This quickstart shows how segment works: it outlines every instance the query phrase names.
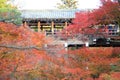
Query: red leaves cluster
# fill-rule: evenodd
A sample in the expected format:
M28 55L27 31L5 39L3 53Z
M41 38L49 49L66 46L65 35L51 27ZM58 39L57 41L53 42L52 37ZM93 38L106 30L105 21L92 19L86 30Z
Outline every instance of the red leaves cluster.
M47 59L47 55L45 55L45 51L41 49L43 45L46 41L45 40L45 36L41 33L34 32L32 31L27 27L21 26L17 26L11 23L0 22L0 80L14 80L11 78L19 77L20 75L24 75L28 73L33 70L42 59ZM20 79L22 80L24 78ZM39 49L41 50L38 50Z
M1 32L0 37L0 44L12 44L10 45L14 44L13 45L23 46L27 46L34 45L41 46L45 43L44 36L43 34L40 34L36 32L31 31L29 28L25 28L24 26L20 26L20 27L13 25L15 24L9 23L0 22L0 34Z
M85 11L81 11L76 13L75 19L73 19L72 24L67 27L66 31L71 35L80 33L83 34L95 34L99 32L100 32L102 31L98 31L99 27L100 27L99 24L106 25L113 23L115 24L117 23L119 24L120 15L119 6L117 2L114 2L110 0L101 0L101 5L98 9Z
M18 27L14 25L13 24L0 22L0 35L1 39L0 41L0 79L3 80L18 80L16 79L24 80L27 78L28 80L35 79L40 79L44 80L46 79L55 80L59 79L60 80L68 79L69 80L77 80L82 79L89 80L93 80L93 78L100 78L97 80L102 80L109 76L114 79L114 78L119 80L118 77L119 79L118 73L116 73L112 68L111 70L111 66L117 66L115 70L119 70L119 66L120 66L119 62L120 60L119 55L120 51L119 48L83 48L76 50L71 51L70 49L68 52L67 52L63 50L54 51L55 52L51 54L47 54L44 50L32 49L24 49L22 50L20 46L24 47L29 46L35 46L40 48L44 43L45 41L44 35L43 35L39 33L33 32L28 28L22 27L24 26ZM2 44L7 45L14 45L14 47L10 47L10 48L3 46L1 46ZM53 48L53 50L54 50L57 48ZM19 47L20 48L15 48L15 47ZM56 49L58 49L58 48L62 46L60 46Z
M53 79L58 79L56 78L63 80L61 79L76 80L82 79L89 80L94 80L95 77L96 79L97 80L103 80L107 77L111 76L111 77L112 80L115 77L112 77L113 74L110 72L114 72L116 73L111 67L115 65L115 66L119 67L120 64L119 63L120 60L119 55L119 50L120 52L119 48L111 48L113 47L107 48L98 48L94 47L96 48L83 48L76 50L71 50L73 51L69 50L70 51L63 53L65 54L60 54L56 53L54 56L53 54L49 60L51 64L52 61L53 72L55 72L61 76L63 77L58 77ZM110 75L105 77L105 74ZM116 68L116 70L119 70L119 68ZM52 74L55 76L58 76L54 74ZM104 78L103 76L104 74ZM57 56L58 55L60 56ZM49 72L48 73L49 75Z
M115 54L119 54L119 52L114 53L114 50L118 48L84 48L82 49L77 50L73 51L70 51L68 55L68 57L69 57L66 65L67 69L65 70L68 70L69 68L70 71L66 71L66 73L69 72L68 73L72 72L70 73L77 76L80 76L84 78L86 77L86 78L90 77L95 78L93 77L98 78L99 76L100 75L104 73L109 74L111 71L111 66L115 66L113 65L119 66L119 63L120 59L117 57L120 55L113 55ZM76 69L80 69L78 70L76 72ZM118 51L120 51L119 49ZM91 80L93 80L92 78ZM69 63L71 64L68 64Z
M117 16L118 18L120 13L119 10L119 4L116 2L114 2L110 0L101 0L102 4L102 6L100 6L100 8L94 11L96 19L98 20L98 23L105 24L113 23L113 21L119 22L117 20Z

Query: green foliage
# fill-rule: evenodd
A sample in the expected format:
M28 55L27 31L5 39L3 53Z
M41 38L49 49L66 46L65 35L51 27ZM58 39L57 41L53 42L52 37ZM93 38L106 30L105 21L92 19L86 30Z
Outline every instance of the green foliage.
M18 25L22 23L22 18L19 16L21 15L19 11L16 9L4 8L0 8L0 21L11 22Z
M0 8L5 8L10 6L11 5L7 4L7 0L0 0Z
M7 3L9 1L7 0L0 0L0 21L9 22L11 22L15 24L20 25L22 22L22 18L20 16L21 14L20 13L15 6L12 5Z
M60 9L77 9L77 5L78 1L74 0L61 0L61 3L56 4L59 6L56 6Z

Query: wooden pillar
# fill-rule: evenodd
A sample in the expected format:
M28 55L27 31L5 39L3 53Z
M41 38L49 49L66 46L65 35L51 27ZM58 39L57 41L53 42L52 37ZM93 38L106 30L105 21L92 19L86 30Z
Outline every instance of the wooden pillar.
M68 23L66 21L65 23L65 27L67 27Z
M51 27L52 34L54 34L54 22L52 20Z
M27 27L27 23L26 20L23 24L24 27Z
M41 30L40 28L41 26L40 21L38 21L38 32L42 31Z
M68 24L66 21L65 24L64 28L66 28ZM68 35L68 31L66 31L66 35Z

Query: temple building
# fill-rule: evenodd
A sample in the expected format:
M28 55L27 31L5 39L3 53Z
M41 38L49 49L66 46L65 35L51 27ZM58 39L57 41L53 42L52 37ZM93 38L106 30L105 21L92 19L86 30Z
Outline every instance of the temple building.
M58 32L60 31L70 24L72 23L72 19L76 18L75 17L75 13L80 10L72 9L74 10L22 10L21 13L22 11L22 16L24 25L26 25L26 24L32 29L39 32L43 31L41 32L52 33Z
M22 10L21 13L22 15L20 16L24 19L23 20L24 25L28 25L32 30L39 32L46 32L46 34L53 34L58 32L62 30L67 26L70 24L72 24L72 21L75 17L75 13L80 11L81 10L73 9L57 9L55 10ZM108 35L113 36L114 36L118 35L119 31L119 27L114 25L108 25Z

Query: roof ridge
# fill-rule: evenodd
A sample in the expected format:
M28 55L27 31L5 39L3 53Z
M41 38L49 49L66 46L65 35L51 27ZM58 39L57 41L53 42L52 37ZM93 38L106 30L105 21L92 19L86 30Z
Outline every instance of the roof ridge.
M19 11L81 11L78 9L41 9L39 10L35 9L37 10L33 9L35 10L31 9L26 9L22 10Z
M75 13L79 11L76 9L69 10L67 9L60 10L62 9L58 10L22 10L21 13L23 18L74 18L75 17Z

